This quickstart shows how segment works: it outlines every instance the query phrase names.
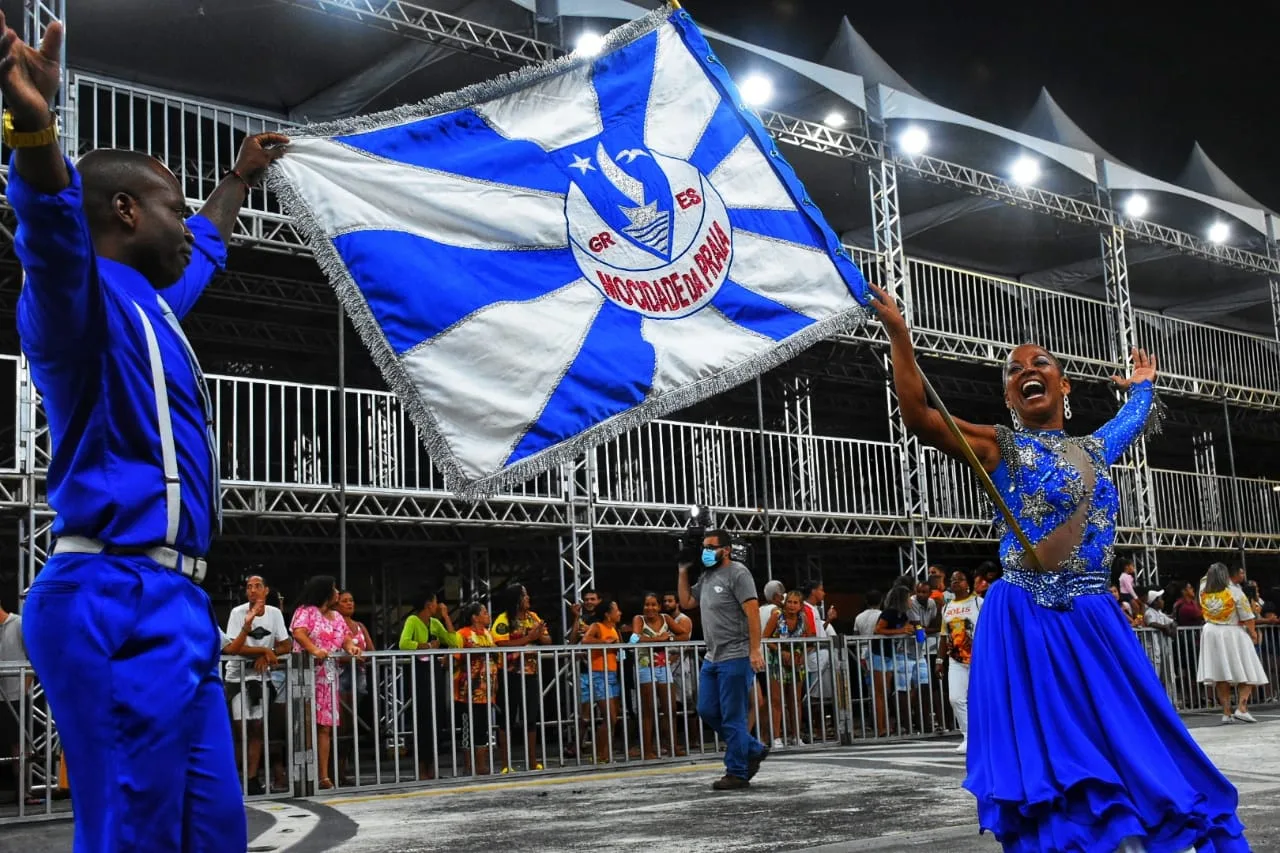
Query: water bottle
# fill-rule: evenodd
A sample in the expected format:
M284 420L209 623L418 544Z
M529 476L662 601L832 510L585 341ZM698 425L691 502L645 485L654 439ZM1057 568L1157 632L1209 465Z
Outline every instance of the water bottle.
M915 628L915 637L918 644L923 645L926 641L926 632L922 625L917 624Z

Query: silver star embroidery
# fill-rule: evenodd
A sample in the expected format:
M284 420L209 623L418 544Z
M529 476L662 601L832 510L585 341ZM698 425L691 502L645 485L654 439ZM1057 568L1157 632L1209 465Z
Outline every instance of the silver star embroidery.
M575 155L574 160L568 167L580 170L581 174L585 175L588 170L595 170L595 166L591 163L590 159Z
M1047 498L1045 490L1041 488L1027 497L1023 502L1023 513L1039 527L1044 523L1044 519L1054 511Z
M1028 444L1018 448L1019 463L1024 467L1029 468L1033 468L1036 466L1039 454L1034 446Z

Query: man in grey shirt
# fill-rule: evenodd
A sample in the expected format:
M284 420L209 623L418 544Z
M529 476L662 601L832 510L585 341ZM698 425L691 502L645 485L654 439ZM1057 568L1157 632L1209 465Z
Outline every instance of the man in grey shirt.
M769 753L769 748L752 736L746 726L754 673L764 670L758 602L753 578L746 566L730 560L731 539L726 531L716 530L705 534L701 558L705 570L697 583L690 587L688 562L679 566L678 591L680 604L685 610L700 609L702 628L707 651L699 677L698 713L701 719L715 730L726 743L726 775L712 785L715 790L735 790L749 787L749 782Z

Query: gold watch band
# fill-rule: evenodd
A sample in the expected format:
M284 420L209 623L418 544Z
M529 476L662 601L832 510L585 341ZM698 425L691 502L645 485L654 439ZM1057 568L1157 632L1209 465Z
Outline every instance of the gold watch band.
M14 130L12 114L6 109L3 114L2 126L3 132L2 136L4 145L14 149L41 147L55 143L59 138L56 117L51 115L50 125L41 130L32 132L21 132Z

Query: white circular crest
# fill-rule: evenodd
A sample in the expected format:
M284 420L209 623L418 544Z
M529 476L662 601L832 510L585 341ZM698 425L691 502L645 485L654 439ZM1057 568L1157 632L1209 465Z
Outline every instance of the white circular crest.
M652 190L624 171L600 146L596 153L601 172L634 204L620 208L631 224L620 230L607 222L577 182L572 183L566 199L569 243L582 274L613 303L624 309L657 319L675 319L693 314L712 300L728 276L733 257L732 232L725 204L711 182L688 162L637 149L626 152L633 163L637 156L651 156L666 177L671 190L670 213L661 209Z

